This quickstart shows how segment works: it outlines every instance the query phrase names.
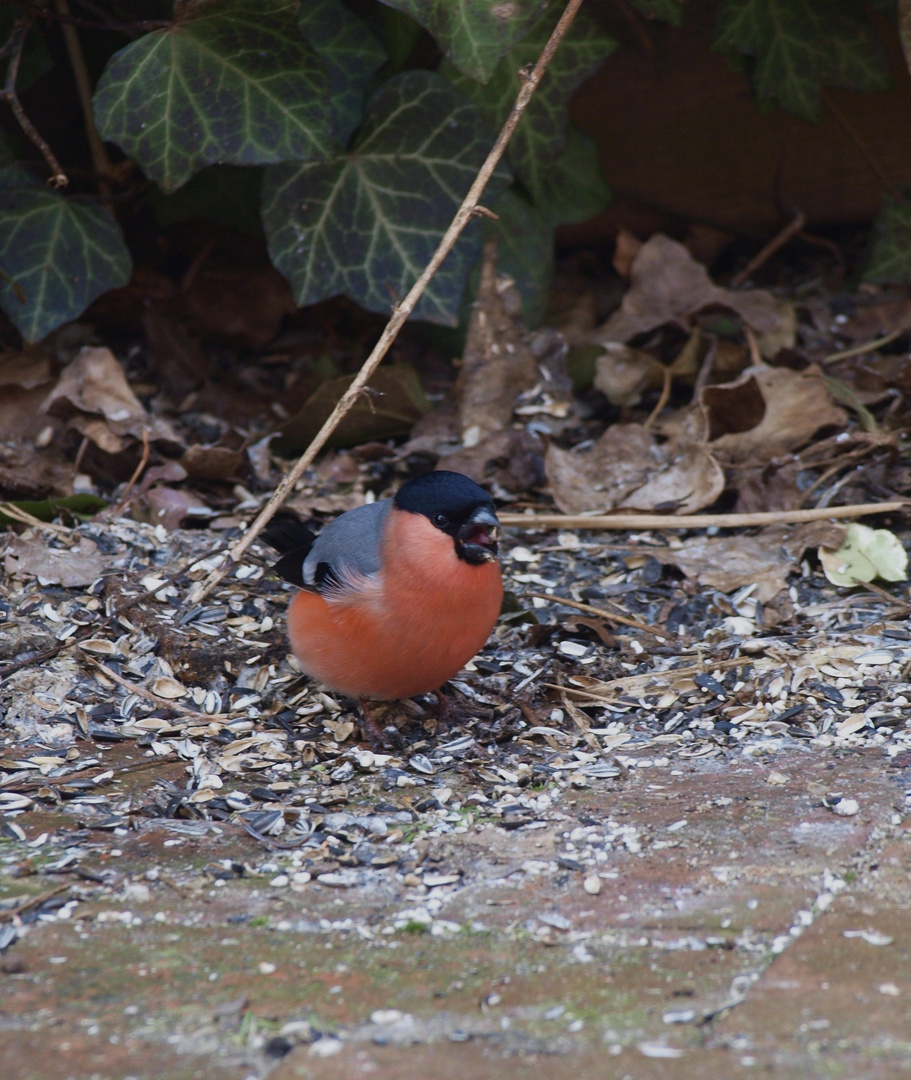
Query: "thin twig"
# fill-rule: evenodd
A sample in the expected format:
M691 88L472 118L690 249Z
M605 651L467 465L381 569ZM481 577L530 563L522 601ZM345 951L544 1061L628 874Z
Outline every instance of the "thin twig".
M873 352L889 344L909 331L909 326L904 326L877 339L843 350L829 354L821 360L823 366L842 360L851 358Z
M114 212L107 201L112 193L110 181L114 170L106 149L95 124L92 103L92 92L86 62L76 29L68 19L70 15L67 0L54 0L54 6L61 19L60 25L73 73L84 121L85 130L94 169L98 179L99 192L109 212Z
M71 536L73 530L52 522L45 522L14 504L5 502L0 504L0 513L21 524L50 531L65 537Z
M730 283L730 289L738 289L747 279L767 262L771 256L802 230L806 222L806 218L802 211L798 211L792 220L755 255L742 270L733 276Z
M664 636L660 630L636 619L609 611L565 597L531 591L528 596L538 598L600 617L607 621L640 630L663 640Z
M542 683L543 687L603 701L605 694L609 691L633 690L639 686L646 685L657 679L671 679L686 678L716 670L725 670L751 664L752 660L748 655L722 660L704 659L699 665L648 672L636 675L623 677L600 683L594 682L587 688L568 685Z
M52 174L51 181L57 188L68 186L69 181L49 145L41 136L23 109L16 90L16 84L24 43L28 32L32 25L33 17L24 16L14 24L12 32L2 51L10 56L7 69L4 87L0 92L0 100L7 102L23 131L40 152Z
M92 780L108 770L108 765L97 768L71 772L55 777L29 778L2 788L20 794L27 794L42 787L53 786L63 786L76 780ZM157 767L180 760L176 752L149 760L144 760L116 769L109 782L114 783L120 776Z
M111 507L97 516L96 520L102 519L115 520L120 517L133 498L133 489L146 467L150 457L150 443L148 429L142 429L143 448L141 458L135 470L127 482L123 492L117 502Z
M157 707L175 712L181 717L195 720L205 724L212 722L226 722L240 714L224 713L217 713L209 714L177 705L174 700L161 697L141 686L124 678L102 663L89 656L84 657L89 664L97 669L118 685Z
M744 324L743 328L748 348L751 366L759 366L763 364L763 359L757 338L750 326Z
M645 430L650 430L669 400L671 392L673 379L672 371L670 366L665 366L663 373L663 386L658 400L643 426Z
M67 891L71 888L71 883L65 883L26 899L18 906L0 911L0 921L8 921L26 912L41 906L50 899Z
M911 507L911 502L903 500L878 503L858 504L837 507L743 513L691 515L620 514L586 516L582 515L540 514L529 515L500 513L500 524L506 527L531 529L632 530L654 530L752 527L774 524L794 524L827 519L852 519L875 514L906 511Z
M485 188L496 168L532 96L583 0L570 0L535 65L526 75L523 71L523 84L515 103L498 137L433 256L413 287L394 311L372 352L307 449L288 473L254 521L221 561L221 565L189 591L188 603L198 603L228 572L240 559L290 493L298 480L312 463L340 422L359 397L431 280L473 215Z

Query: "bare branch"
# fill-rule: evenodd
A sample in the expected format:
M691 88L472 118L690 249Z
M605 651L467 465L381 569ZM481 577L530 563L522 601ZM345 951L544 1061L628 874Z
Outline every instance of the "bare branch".
M25 39L34 21L33 16L23 16L15 22L9 38L0 51L0 57L9 56L4 87L0 91L0 101L7 102L25 134L41 153L52 175L50 179L56 188L68 186L69 181L50 147L34 126L23 109L16 90L16 85Z
M240 559L293 489L294 485L312 463L342 419L353 405L385 355L429 283L475 212L481 197L552 58L581 5L582 0L569 0L565 10L533 68L523 78L522 87L494 145L429 263L408 294L395 309L376 345L347 390L306 450L285 477L268 502L241 538L232 547L220 566L190 590L187 602L196 603L211 590Z

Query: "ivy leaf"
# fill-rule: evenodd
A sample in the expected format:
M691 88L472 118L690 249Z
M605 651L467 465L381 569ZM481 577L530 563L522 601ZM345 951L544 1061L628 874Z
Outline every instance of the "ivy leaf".
M420 37L422 27L404 12L391 7L384 3L382 9L382 23L384 40L391 68L396 73L403 70Z
M109 289L126 284L131 274L131 261L119 227L106 209L72 200L45 189L39 182L26 179L15 165L10 169L0 169L0 304L28 342L38 341L57 327L80 314L97 297Z
M580 130L570 125L567 132L565 149L556 159L543 177L539 199L539 209L552 226L587 221L602 212L610 199L611 192L602 172L597 148L594 142Z
M863 280L885 284L903 284L911 282L911 203L889 199L874 221L871 247L863 271Z
M390 6L409 15L429 32L456 68L470 79L485 83L490 79L499 59L526 34L547 5L548 0L473 0L469 3L446 0L382 0Z
M816 120L819 114L821 85L830 84L866 91L885 90L888 84L884 51L872 28L851 0L723 0L714 47L716 51L746 54L752 61L752 82L758 96L776 99L781 106L808 120Z
M676 27L681 27L683 18L683 6L686 0L631 0L632 4L648 18L665 21Z
M374 74L387 58L386 50L363 21L358 18L339 0L313 0L302 7L298 23L300 31L318 53L328 71L333 136L345 146L362 119L366 90Z
M548 176L566 141L568 103L576 88L601 65L617 45L584 10L577 16L551 62L509 144L507 159L535 202L547 201L549 194ZM488 84L482 87L445 61L440 70L457 88L474 100L493 129L498 131L510 111L522 84L520 71L527 64L536 61L555 25L562 2L551 6L521 43L512 47L498 64Z
M330 152L328 78L324 67L297 27L298 4L292 0L225 0L217 4L180 4L176 20L169 28L149 33L113 55L100 79L94 97L95 120L102 137L116 144L166 191L173 191L206 165L221 163L248 165L321 157Z
M368 104L364 122L350 150L325 161L279 165L266 168L263 185L263 221L273 264L291 281L297 303L306 305L343 292L368 309L385 313L410 289L427 264L487 154L492 139L476 108L438 74L417 70L398 75L384 83ZM477 221L470 225L431 282L416 308L415 317L455 326L467 274L480 252L481 230ZM509 180L505 170L499 169L488 187L493 199Z

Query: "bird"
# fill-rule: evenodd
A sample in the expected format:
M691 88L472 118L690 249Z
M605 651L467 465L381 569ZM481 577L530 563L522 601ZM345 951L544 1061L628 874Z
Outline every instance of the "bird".
M406 481L392 498L369 503L339 515L315 536L299 520L273 519L263 538L282 555L273 568L281 577L300 588L289 605L287 624L291 647L304 672L334 692L366 702L408 698L438 690L484 646L501 611L503 589L499 558L499 523L492 498L477 483L460 473L438 469Z

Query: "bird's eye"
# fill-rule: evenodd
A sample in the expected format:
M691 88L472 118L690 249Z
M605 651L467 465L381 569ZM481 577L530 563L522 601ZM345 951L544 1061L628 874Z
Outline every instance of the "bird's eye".
M442 513L437 513L432 516L432 522L437 528L445 529L449 526L450 521L447 515Z

